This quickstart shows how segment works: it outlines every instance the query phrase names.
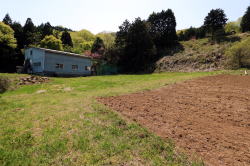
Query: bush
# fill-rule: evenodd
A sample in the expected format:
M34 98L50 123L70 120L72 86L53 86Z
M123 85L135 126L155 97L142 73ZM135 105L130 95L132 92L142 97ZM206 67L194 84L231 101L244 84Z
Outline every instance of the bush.
M241 42L239 42L231 47L231 48L226 51L227 63L228 67L231 69L248 68L250 67L250 38L247 39Z
M8 90L8 89L10 85L10 80L8 78L4 77L0 77L0 93L3 93Z

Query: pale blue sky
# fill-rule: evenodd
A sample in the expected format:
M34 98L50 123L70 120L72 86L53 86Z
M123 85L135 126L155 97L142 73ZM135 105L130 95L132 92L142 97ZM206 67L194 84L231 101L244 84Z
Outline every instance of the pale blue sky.
M229 19L230 20L235 20L244 14L246 9L250 4L250 0L0 0L0 19L2 19L6 13L9 13L13 20L16 20L23 24L28 17L32 18L33 22L37 25L48 21L53 25L61 25L76 30L87 29L94 33L97 33L105 30L108 31L117 31L119 26L126 19L131 21L138 17L145 19L154 11L156 12L170 8L174 11L177 21L177 29L187 28L191 26L199 26L203 24L204 18L212 8L223 8Z

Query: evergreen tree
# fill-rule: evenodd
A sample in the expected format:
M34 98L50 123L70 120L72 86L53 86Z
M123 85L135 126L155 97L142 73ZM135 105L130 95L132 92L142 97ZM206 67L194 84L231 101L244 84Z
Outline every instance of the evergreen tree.
M47 23L43 24L41 24L38 28L41 34L41 36L42 40L45 36L47 36L53 35L53 28L48 21Z
M73 44L72 39L70 33L69 33L66 31L65 30L62 34L61 38L62 44L68 46L73 47Z
M244 32L250 31L250 5L247 9L247 10L242 19L241 24L241 31Z
M22 49L24 48L24 41L25 41L23 33L23 28L21 24L17 22L14 22L11 27L12 27L12 28L14 31L14 35L17 41L17 48Z
M34 24L33 23L31 18L28 18L26 21L26 22L23 28L24 41L24 45L27 46L32 45L30 44L35 44L37 42L38 36L36 33L36 28Z
M224 14L224 10L220 9L212 9L208 14L208 16L206 16L204 22L204 26L207 32L211 33L212 34L212 38L213 40L216 32L216 31L221 32L221 30L223 30L225 25L226 25L227 20L228 20L225 13Z
M4 18L2 22L6 24L7 25L11 26L12 24L12 20L8 13L7 13Z
M163 49L175 45L177 41L176 28L176 20L174 14L171 9L168 9L168 10L160 12L161 13L153 13L149 16L148 21L151 24L150 29L151 34L153 38L155 44L158 49Z
M139 18L137 18L129 27L128 31L126 36L124 36L124 45L125 43L124 51L124 55L121 56L119 60L119 64L122 68L124 73L125 72L139 72L147 70L155 54L155 47L154 43L150 34L150 29L148 23L144 21Z
M119 30L116 34L115 45L116 47L121 49L124 48L126 41L126 37L127 39L128 32L131 26L131 23L127 20L126 19L120 27L119 25Z
M93 53L97 53L101 55L103 55L105 47L104 44L103 40L99 37L97 37L93 44L91 51Z
M125 52L124 52L126 44L128 32L131 26L131 23L127 20L126 20L121 24L123 25L119 26L119 30L116 34L115 43L114 45L115 47L113 51L110 51L114 53L114 56L116 53L116 57L114 59L118 60L116 61L119 62L123 61L119 59L123 59L125 56Z

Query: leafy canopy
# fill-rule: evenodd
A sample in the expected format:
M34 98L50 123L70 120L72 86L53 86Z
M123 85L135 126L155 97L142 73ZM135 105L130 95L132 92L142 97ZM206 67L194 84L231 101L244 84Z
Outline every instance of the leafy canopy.
M0 22L0 48L3 47L16 48L17 44L16 43L16 39L14 37L14 32L12 28L8 25L7 25L2 22Z
M156 43L157 48L166 48L175 44L176 44L177 40L176 29L176 20L173 11L170 9L169 9L165 11L164 10L158 13L153 13L149 16L148 21L151 25L150 26L150 32L153 38L155 45Z
M63 50L62 41L59 39L58 39L52 35L48 36L46 36L40 43L40 47L45 48L57 50Z
M103 32L96 35L96 36L102 39L104 43L105 48L108 49L112 48L114 46L116 34L114 33Z
M213 37L216 31L223 29L228 19L227 18L225 12L224 14L224 10L220 9L212 9L205 18L204 23L204 27L205 27L207 32L211 32L212 33L212 37Z
M247 39L240 42L239 42L231 47L231 48L226 51L226 53L228 60L228 64L230 68L235 69L241 68L244 67L249 68L250 66L250 38L247 38Z
M82 53L86 51L86 50L90 50L92 46L92 45L94 42L96 37L94 37L96 36L89 31L87 30L82 30L80 31L74 32L70 32L71 37L73 42L74 48L74 52L77 53ZM90 47L88 46L91 45ZM89 49L86 49L87 48Z

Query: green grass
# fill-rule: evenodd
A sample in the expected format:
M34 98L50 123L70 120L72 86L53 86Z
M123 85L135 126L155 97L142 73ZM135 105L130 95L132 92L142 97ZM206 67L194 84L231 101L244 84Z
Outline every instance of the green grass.
M40 85L23 86L0 95L0 165L62 165L120 165L124 164L133 165L202 165L202 163L194 162L189 161L183 154L177 153L172 140L164 140L156 136L137 124L130 122L124 120L114 112L95 101L98 96L106 96L117 95L158 88L165 85L198 77L223 73L221 72L198 72L194 73L168 73L141 75L127 75L72 78L51 78L51 82ZM19 77L19 75L5 74L0 74L14 78ZM38 90L47 90L43 93L37 93Z

